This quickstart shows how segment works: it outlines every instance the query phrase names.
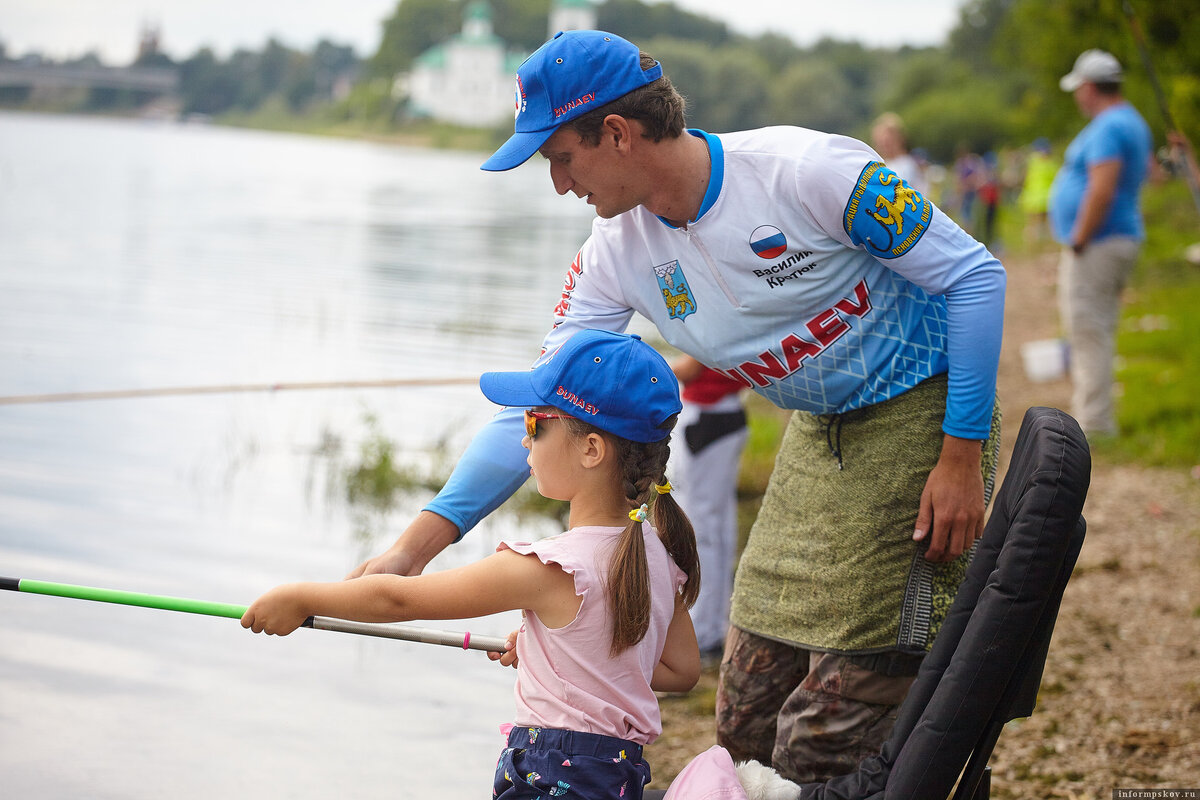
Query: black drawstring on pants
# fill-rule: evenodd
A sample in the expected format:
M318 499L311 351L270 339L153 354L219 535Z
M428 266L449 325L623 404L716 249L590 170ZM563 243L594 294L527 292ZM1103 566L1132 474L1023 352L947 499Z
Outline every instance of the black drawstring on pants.
M841 436L843 420L843 414L833 414L829 415L821 415L817 418L824 424L827 442L831 454L837 459L839 472L843 469L843 462L841 450ZM836 432L831 431L836 423Z

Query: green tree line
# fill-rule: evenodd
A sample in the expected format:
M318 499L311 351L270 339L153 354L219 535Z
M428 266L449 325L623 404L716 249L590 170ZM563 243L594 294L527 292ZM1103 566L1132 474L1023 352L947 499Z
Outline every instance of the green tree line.
M239 49L226 58L218 58L210 48L202 48L187 59L177 62L160 51L139 56L131 66L142 68L175 69L179 76L179 99L182 113L216 115L232 112L253 112L270 103L278 103L291 114L303 115L327 106L335 100L335 87L339 81L352 81L358 74L362 62L351 47L322 40L309 52L292 49L271 38L260 51ZM29 106L60 111L99 112L133 110L153 100L158 96L147 91L101 88L79 91L48 92L40 96L25 87L10 87L0 91L0 106ZM68 67L105 67L97 55L89 54L56 64ZM0 63L7 61L5 49L0 42ZM56 62L34 57L37 63L55 65Z
M1178 128L1193 135L1200 126L1200 48L1191 45L1200 35L1200 15L1190 13L1189 4L1123 0L964 0L957 23L941 46L877 48L828 38L805 48L776 33L750 37L733 32L723 23L664 2L650 4L635 0L606 0L596 6L598 26L630 39L663 62L670 77L688 101L689 124L716 132L779 124L794 124L866 138L871 120L884 110L898 112L907 124L911 145L924 148L935 160L948 161L960 145L979 152L1006 146L1021 146L1042 135L1061 142L1081 124L1071 97L1057 86L1081 51L1096 46L1113 52L1127 68L1126 94L1143 112L1161 143L1166 128L1152 79L1126 9L1134 8L1144 36L1144 48ZM424 51L460 31L467 0L399 0L390 16L381 21L381 42L376 52L360 59L351 48L323 41L310 52L295 51L272 39L259 51L239 50L223 60L206 48L179 63L183 111L208 114L251 113L270 105L289 115L358 122L376 129L401 129L408 123L403 98L393 92L394 81ZM495 34L513 50L528 54L544 40L551 0L490 0ZM338 79L351 86L349 93L332 91Z
M255 111L272 100L280 101L291 113L302 114L335 100L334 85L340 79L350 79L357 74L360 60L351 47L322 40L308 53L291 49L272 38L261 51L238 50L225 60L218 59L211 49L206 48L179 64L181 96L185 113L221 114L230 111Z
M715 132L778 124L793 124L866 137L871 120L883 111L895 111L905 119L913 145L924 147L936 160L949 160L960 145L979 152L1007 145L1021 146L1042 135L1060 141L1077 131L1081 121L1070 96L1057 85L1080 52L1095 46L1113 52L1127 68L1126 94L1143 111L1161 141L1166 127L1127 8L1136 13L1148 57L1178 127L1194 132L1200 124L1200 48L1187 45L1200 35L1200 18L1184 4L1119 0L966 0L960 8L957 23L941 46L880 48L827 39L805 48L776 33L750 37L734 33L723 23L681 9L669 2L649 5L638 0L608 0L597 6L597 27L623 35L663 62L670 77L688 100L689 123ZM369 59L368 76L385 77L404 71L422 51L461 29L462 12L469 0L402 0L385 24L380 49ZM550 0L492 0L496 33L516 49L530 52L542 41Z

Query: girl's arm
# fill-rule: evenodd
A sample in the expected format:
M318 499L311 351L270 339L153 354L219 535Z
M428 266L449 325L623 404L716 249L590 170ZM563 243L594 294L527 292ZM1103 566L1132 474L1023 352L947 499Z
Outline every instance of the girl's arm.
M700 677L701 665L698 644L688 609L681 595L676 595L675 611L668 630L662 656L652 675L651 688L656 691L671 692L685 692L694 687Z
M365 622L395 622L419 619L466 619L514 609L531 609L551 627L559 619L563 625L573 620L582 599L575 594L574 579L555 564L543 564L538 558L504 550L485 559L460 568L413 577L385 574L369 575L341 582L284 584L268 592L254 602L242 618L242 625L256 632L285 635L299 627L309 616L318 615Z

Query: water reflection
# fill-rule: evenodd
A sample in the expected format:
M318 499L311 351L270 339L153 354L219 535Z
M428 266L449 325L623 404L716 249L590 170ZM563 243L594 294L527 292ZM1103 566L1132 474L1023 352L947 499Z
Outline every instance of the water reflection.
M546 326L564 274L591 221L584 204L554 196L539 165L498 176L478 171L479 157L275 134L33 115L0 114L0 395L141 387L456 376L527 366ZM3 592L0 619L0 768L6 794L51 798L419 796L478 797L488 784L500 741L494 727L511 713L511 677L477 653L304 630L284 639L249 636L231 621ZM440 452L455 453L494 409L469 385L409 389L257 393L0 407L0 574L243 603L281 580L336 578L397 535L431 490L419 487L365 514L346 502L346 480L373 439L390 441L396 470L439 471ZM487 555L497 539L532 523L503 516L489 521L432 566L440 568ZM516 621L510 617L470 623L482 633L505 633Z

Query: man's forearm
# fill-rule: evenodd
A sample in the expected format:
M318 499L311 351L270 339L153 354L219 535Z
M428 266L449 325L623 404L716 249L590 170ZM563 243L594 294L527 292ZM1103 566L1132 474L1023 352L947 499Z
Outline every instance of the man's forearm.
M1089 168L1087 184L1075 224L1071 232L1070 245L1076 253L1082 252L1091 240L1095 232L1101 227L1111 208L1121 168L1121 161L1114 160L1098 163Z
M943 444L940 459L949 464L957 464L979 470L982 458L982 444L980 440L957 437L949 434L943 434Z
M458 528L453 523L437 514L429 511L422 511L387 551L362 563L345 577L351 579L371 574L393 574L411 576L419 575L434 557L457 539L459 534Z
M459 537L459 531L454 524L434 512L421 511L388 551L395 552L398 568L395 574L416 575L420 574L432 559Z
M473 528L479 521L509 498L530 476L527 454L521 443L524 432L523 409L509 408L500 412L476 434L438 495L425 505L425 510L439 516L458 528L457 539Z

